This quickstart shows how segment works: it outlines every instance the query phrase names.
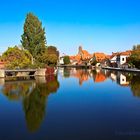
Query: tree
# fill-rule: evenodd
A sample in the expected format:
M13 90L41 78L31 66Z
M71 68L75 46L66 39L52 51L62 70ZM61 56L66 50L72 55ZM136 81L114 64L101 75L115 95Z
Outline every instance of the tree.
M55 54L58 58L59 56L59 52L55 46L48 46L47 49L47 53L50 54Z
M45 51L46 45L45 28L42 28L42 24L39 20L38 17L37 17L31 13L28 13L25 21L24 28L24 32L22 36L21 35L22 39L21 42L23 47L28 50L32 54L33 58L37 59L36 58L37 56L42 55L43 52Z
M53 46L49 46L45 49L44 53L41 53L43 54L37 57L39 58L37 58L40 63L45 63L43 64L51 65L55 66L57 64L59 57L59 51L57 51L57 48Z
M69 56L64 56L64 60L63 60L65 65L70 64L70 60Z
M140 45L136 45L138 46L133 46L133 50L131 55L128 61L129 61L129 64L134 65L135 65L136 68L140 68Z
M6 62L6 67L11 69L20 68L26 68L30 66L32 62L31 63L32 57L32 56L28 50L21 49L16 46L14 47L9 47L7 51L3 53L5 54L2 55L2 59Z

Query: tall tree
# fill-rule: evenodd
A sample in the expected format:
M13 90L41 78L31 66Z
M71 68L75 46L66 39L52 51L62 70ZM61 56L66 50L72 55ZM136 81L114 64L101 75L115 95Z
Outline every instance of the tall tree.
M36 58L36 56L40 55L44 52L46 45L45 28L42 28L42 24L39 20L38 17L37 17L31 13L28 13L26 18L25 21L24 28L24 32L22 36L21 35L22 39L21 42L23 47L28 50L32 54L33 58L37 59Z

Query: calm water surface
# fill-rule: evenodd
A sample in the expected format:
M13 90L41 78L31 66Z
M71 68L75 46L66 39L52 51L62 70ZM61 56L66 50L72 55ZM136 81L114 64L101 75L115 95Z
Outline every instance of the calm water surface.
M140 139L140 75L134 74L109 71L73 69L64 69L60 68L57 76L52 75L45 78L37 77L34 79L12 79L0 79L0 140L45 140L105 140L117 140Z

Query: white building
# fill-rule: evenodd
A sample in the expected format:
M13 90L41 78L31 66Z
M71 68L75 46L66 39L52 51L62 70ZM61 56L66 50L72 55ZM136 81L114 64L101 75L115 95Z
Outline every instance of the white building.
M60 57L59 59L59 63L60 65L64 65L64 57Z
M116 65L116 67L123 67L124 65L128 66L127 63L127 58L130 57L131 53L131 51L128 51L124 52L112 53L112 57L111 55L110 60L111 63Z
M131 51L128 51L120 53L117 55L117 63L118 67L122 67L123 65L127 63L127 58L130 57L131 53Z

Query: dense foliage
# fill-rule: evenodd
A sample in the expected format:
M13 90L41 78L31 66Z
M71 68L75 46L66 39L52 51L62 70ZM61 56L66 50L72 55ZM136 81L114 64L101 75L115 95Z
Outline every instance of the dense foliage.
M48 46L47 48L46 43L45 30L46 29L42 28L42 24L36 16L35 17L32 13L28 13L26 18L24 26L24 33L23 33L21 42L23 47L29 51L32 54L34 62L33 65L35 67L45 67L46 63L48 65L56 65L59 57L59 52L58 52L56 47L52 46Z
M2 61L3 59L6 63L6 68L12 69L21 68L26 68L30 66L32 62L32 56L28 50L24 50L23 48L20 48L16 46L14 47L9 47L7 51L2 55Z
M35 58L40 55L44 52L46 45L45 47L46 43L45 30L46 29L42 28L42 24L36 16L35 17L32 13L28 13L26 18L24 26L24 33L23 33L21 42L23 47L28 50L29 50L29 51L32 55Z
M64 56L64 60L63 60L65 65L70 64L70 60L69 56Z
M136 68L140 68L140 45L136 45L138 46L133 46L133 49L132 54L129 59L129 62L132 66L133 64Z

